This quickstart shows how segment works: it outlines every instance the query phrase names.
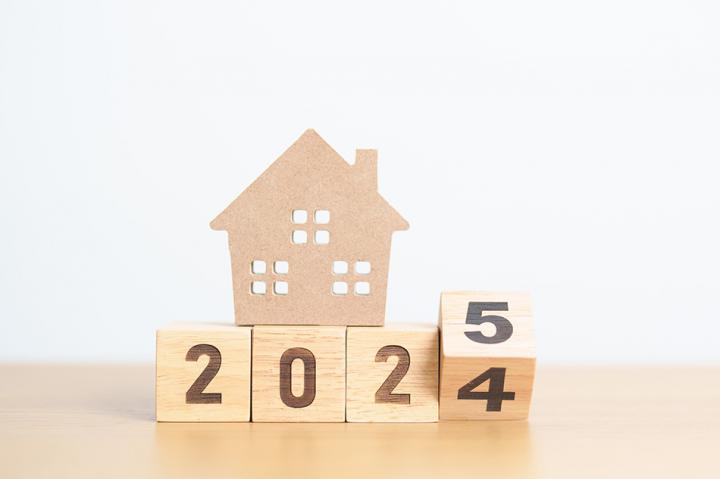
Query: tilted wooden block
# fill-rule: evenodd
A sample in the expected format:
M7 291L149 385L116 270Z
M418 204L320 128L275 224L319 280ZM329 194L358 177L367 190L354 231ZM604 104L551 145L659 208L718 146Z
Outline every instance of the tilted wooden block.
M256 326L253 332L252 422L343 422L345 418L345 354L346 326Z
M440 320L441 329L440 420L509 419L527 419L532 393L536 358L530 296L520 293L450 292L441 294Z
M177 324L156 331L156 416L158 421L203 422L245 422L250 420L250 369L252 328L229 325L195 324Z
M346 409L348 422L434 422L438 420L438 360L439 336L437 327L433 325L418 325L399 324L382 327L347 327L347 392Z

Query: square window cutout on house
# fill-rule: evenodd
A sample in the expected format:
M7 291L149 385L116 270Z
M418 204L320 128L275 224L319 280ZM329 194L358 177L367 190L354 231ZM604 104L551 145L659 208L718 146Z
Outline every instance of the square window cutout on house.
M333 263L332 272L337 275L347 274L348 272L348 263L345 261L334 261Z
M314 214L314 220L315 224L328 224L330 221L330 214L329 210L316 210Z
M263 281L253 281L251 284L251 293L257 295L262 295L266 294L266 283Z
M274 267L273 267L275 274L284 275L284 274L288 274L289 268L289 263L286 261L275 261L274 263Z
M333 282L332 287L332 293L335 295L347 295L348 291L348 284L345 282Z
M315 231L315 243L321 245L329 244L330 239L330 235L329 231L325 230L317 230L319 231Z
M266 265L265 261L259 260L253 260L251 264L251 270L253 274L265 274L266 272Z
M279 295L287 295L288 293L288 283L284 281L275 281L273 287L274 294Z
M358 295L365 296L370 294L370 284L367 282L356 282L355 285L354 290L355 288L355 294Z
M292 242L295 244L303 244L307 243L307 232L303 230L294 230L292 233Z
M356 274L365 275L370 273L371 271L371 265L369 261L357 261L355 264L355 270Z
M303 224L307 223L308 218L308 214L306 210L293 210L292 213L292 222L295 224Z

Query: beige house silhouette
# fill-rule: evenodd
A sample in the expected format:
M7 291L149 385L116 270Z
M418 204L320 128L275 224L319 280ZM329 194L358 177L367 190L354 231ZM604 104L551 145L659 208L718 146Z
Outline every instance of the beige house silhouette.
M210 223L212 230L227 230L231 257L236 324L383 325L391 239L394 231L408 229L408 224L377 192L377 150L357 150L355 164L350 165L313 130L308 130L222 212Z

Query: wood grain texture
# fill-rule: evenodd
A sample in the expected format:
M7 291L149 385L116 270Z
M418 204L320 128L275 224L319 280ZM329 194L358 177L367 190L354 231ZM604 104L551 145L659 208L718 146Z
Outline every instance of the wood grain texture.
M523 419L528 417L532 395L535 367L535 346L530 296L526 294L509 292L451 292L441 294L440 321L441 329L440 420ZM488 398L481 398L492 390L499 383L479 376L486 372L494 372L503 376L502 391L509 393L501 396L499 392ZM501 329L492 324L492 317L501 328L510 323L512 332L506 341L492 343L495 334L499 334ZM466 324L469 317L473 322L482 324ZM499 403L492 398L507 398ZM480 342L484 337L488 342ZM482 380L473 382L477 378Z
M178 422L243 422L250 420L250 388L251 328L231 325L191 324L178 323L156 331L156 415L157 421ZM219 360L219 369L214 370Z
M381 327L348 327L347 336L347 396L346 405L348 422L433 422L438 420L438 364L439 336L437 327L429 325L398 324ZM389 391L382 391L380 396L386 398L383 402L378 400L378 391L389 378L396 384L388 398ZM396 354L402 355L404 349L409 357L409 366L406 373L400 377L403 370Z
M717 446L720 442L720 365L557 365L539 364L530 421L465 421L407 424L312 423L308 424L212 423L155 423L154 418L154 366L150 364L0 364L0 461L3 477L16 479L54 477L119 479L172 478L297 477L359 479L388 477L435 478L566 478L601 479L626 477L660 479L717 477Z
M346 328L342 326L255 326L253 333L253 345L252 422L345 422L345 348ZM314 385L314 395L311 402L306 406L302 406L306 402L301 400L285 402L281 396L281 388L289 387L295 398L302 398L307 390L307 368L311 362L298 359L291 363L291 383L287 386L281 382L282 356L289 350L308 350L314 359L315 372Z

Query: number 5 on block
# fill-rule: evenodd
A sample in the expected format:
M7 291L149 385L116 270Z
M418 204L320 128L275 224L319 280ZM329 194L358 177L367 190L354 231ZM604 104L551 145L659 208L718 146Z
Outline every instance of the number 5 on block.
M175 324L157 331L156 406L157 420L171 422L247 422L250 418L250 389L251 327L212 325Z
M535 371L535 349L530 296L522 293L446 292L441 295L440 319L441 333L440 420L524 419L528 416Z

